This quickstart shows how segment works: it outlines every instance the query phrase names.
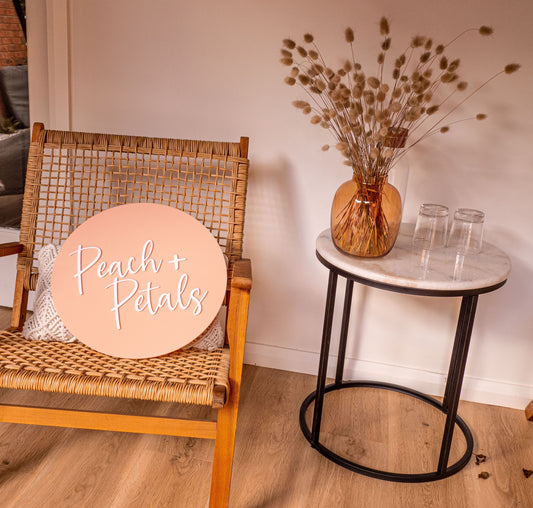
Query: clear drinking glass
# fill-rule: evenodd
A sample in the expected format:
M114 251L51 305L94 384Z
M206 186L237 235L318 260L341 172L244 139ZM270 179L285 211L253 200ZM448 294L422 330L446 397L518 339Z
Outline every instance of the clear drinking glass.
M445 247L446 243L447 226L448 222L448 207L437 204L421 204L413 237L413 245L417 248L424 250L432 250Z
M484 221L484 213L478 210L466 208L460 208L455 211L452 225L448 241L448 247L455 249L456 253L461 255L465 255L478 253L481 249L482 244Z

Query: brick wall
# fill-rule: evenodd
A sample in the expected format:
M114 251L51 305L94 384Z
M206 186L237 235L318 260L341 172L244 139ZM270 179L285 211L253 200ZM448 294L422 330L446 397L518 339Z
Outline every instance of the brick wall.
M22 65L27 63L27 51L25 38L12 0L0 0L0 67L7 66ZM0 116L5 116L6 112L0 96Z

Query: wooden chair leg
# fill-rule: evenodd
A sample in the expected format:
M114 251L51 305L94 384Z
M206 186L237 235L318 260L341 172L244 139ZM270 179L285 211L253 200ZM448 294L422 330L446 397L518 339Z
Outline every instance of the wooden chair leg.
M236 428L238 412L238 403L230 402L218 412L217 427L217 434L213 462L209 508L227 508L229 501L234 449Z
M251 265L249 260L241 260L235 264L228 310L227 323L227 333L231 352L230 369L230 392L229 399L223 409L219 409L217 421L217 432L213 463L209 508L226 508L229 502L230 488L238 411L247 323L251 284Z
M11 321L11 330L16 330L21 331L26 317L28 298L28 292L24 287L24 272L18 269L17 273L15 287L15 293L14 297Z

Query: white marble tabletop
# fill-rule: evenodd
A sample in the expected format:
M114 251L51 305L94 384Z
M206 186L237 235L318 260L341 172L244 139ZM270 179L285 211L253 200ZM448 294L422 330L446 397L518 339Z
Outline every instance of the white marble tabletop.
M428 251L417 250L412 244L412 236L415 224L402 224L396 244L388 254L379 258L361 258L345 254L336 248L331 238L330 229L324 230L317 238L316 247L317 253L329 263L348 273L376 282L403 288L412 288L418 290L443 291L467 291L493 287L505 281L508 277L511 270L511 264L507 254L485 241L480 252L472 255L460 256L450 249L446 248Z

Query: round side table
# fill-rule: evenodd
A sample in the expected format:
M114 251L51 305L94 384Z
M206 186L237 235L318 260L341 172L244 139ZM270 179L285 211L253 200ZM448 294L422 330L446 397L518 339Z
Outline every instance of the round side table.
M322 232L316 241L316 254L321 263L329 269L329 277L316 390L303 401L300 411L300 427L305 437L316 450L335 463L358 473L385 480L401 482L423 482L441 479L455 474L467 464L473 452L473 438L467 424L457 415L457 411L477 304L478 295L496 290L505 283L511 269L510 261L506 254L493 245L484 242L481 253L470 256L460 256L447 249L432 251L416 251L411 244L413 225L403 224L395 247L383 258L358 258L344 254L334 246L329 229ZM407 387L374 381L344 381L343 376L346 346L354 282L384 290L407 294L437 297L461 297L462 300L444 395L442 402ZM333 391L359 387L368 387L395 391L415 397L436 408L446 415L439 460L435 471L413 474L400 473L378 470L355 463L335 453L320 442L320 430L325 394ZM338 275L346 278L346 285L335 379L334 383L325 386ZM455 464L448 465L455 423L463 433L466 441L466 452ZM311 429L306 422L306 414L309 404L315 402Z

